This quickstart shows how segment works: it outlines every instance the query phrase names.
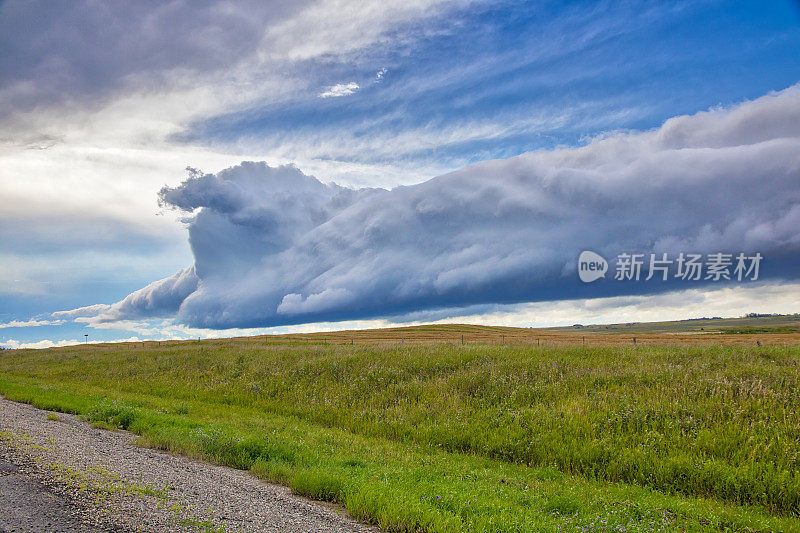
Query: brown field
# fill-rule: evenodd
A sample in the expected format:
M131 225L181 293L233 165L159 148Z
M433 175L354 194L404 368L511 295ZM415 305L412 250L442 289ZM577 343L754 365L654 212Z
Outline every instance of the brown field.
M759 341L764 345L800 344L800 333L778 334L728 334L712 332L706 333L658 333L654 334L598 333L567 332L542 329L455 324L451 325L436 325L320 333L252 337L252 341L279 339L313 342L369 344L408 342L417 343L462 343L476 344L556 345L560 346L573 345L602 346L627 345L640 344L672 344L755 345Z
M717 320L717 329L710 330L702 326L680 327L687 322L646 323L603 326L552 328L528 328L456 324L442 324L374 329L294 334L268 335L219 339L203 339L201 343L230 343L257 344L268 343L351 344L355 345L404 343L427 344L435 343L466 344L495 344L553 346L699 345L729 345L752 346L760 343L764 345L800 345L800 331L787 333L775 333L770 331L755 333L726 333L726 319ZM127 346L168 345L197 341L149 341L142 343L119 343ZM742 328L742 319L729 319L736 321L736 326ZM659 324L657 329L651 324Z

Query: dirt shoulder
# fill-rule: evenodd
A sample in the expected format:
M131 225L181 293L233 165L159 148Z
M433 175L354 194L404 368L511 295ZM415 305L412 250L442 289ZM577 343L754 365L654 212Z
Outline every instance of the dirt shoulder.
M15 456L12 450L0 447L0 532L45 531L56 533L71 532L93 533L104 530L93 526L89 522L90 513L79 504L67 496L57 492L47 485L37 471L36 467L26 463L23 457Z
M378 530L356 522L340 509L292 495L286 487L267 484L244 472L139 447L134 444L135 436L126 432L99 430L71 415L51 413L0 398L0 505L4 510L0 517L0 531L147 531L170 532L176 531L321 532L374 532Z

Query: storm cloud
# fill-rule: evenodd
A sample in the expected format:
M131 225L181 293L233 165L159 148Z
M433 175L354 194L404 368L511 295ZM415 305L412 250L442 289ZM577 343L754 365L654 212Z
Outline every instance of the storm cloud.
M584 285L576 277L576 259L585 248L610 258L622 252L667 253L760 252L765 258L761 279L796 279L800 248L800 87L796 86L734 107L675 117L651 132L619 134L594 141L584 147L527 153L513 158L479 163L419 184L390 190L352 189L323 183L291 166L271 167L264 163L245 163L213 175L194 172L180 186L161 190L161 203L185 212L195 264L172 277L151 284L99 314L97 321L169 315L193 327L219 328L268 326L398 315L413 311L484 304L528 302L675 290L677 282L627 283L606 280Z
M0 47L5 51L0 57L0 116L21 109L27 111L38 106L56 103L103 102L113 94L144 85L161 86L178 78L221 71L237 59L254 52L263 37L264 27L279 22L308 2L273 1L269 2L240 2L235 5L210 2L195 3L182 0L166 3L147 1L124 5L79 0L75 2L4 2L0 7Z

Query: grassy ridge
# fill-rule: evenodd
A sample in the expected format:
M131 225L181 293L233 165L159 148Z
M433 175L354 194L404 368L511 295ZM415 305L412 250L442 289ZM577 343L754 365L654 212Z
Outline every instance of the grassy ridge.
M579 328L571 327L562 327L546 328L547 331L560 332L573 332L615 334L652 334L700 332L707 332L730 333L734 330L755 334L761 333L774 334L788 334L800 332L800 314L778 315L751 317L729 318L717 318L695 319L659 322L641 322L583 326Z
M496 531L572 529L589 526L641 530L721 529L783 530L800 529L800 400L797 395L799 347L726 347L550 348L495 346L389 346L259 345L227 342L141 349L106 347L16 352L0 357L0 391L14 398L84 414L93 420L137 431L151 445L207 458L290 484L297 493L342 503L357 516L400 529Z

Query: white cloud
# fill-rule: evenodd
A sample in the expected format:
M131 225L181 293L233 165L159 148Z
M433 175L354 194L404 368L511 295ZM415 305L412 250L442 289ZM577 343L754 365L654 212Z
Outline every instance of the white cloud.
M138 340L155 340L211 338L218 338L259 335L266 334L269 330L262 328L231 328L221 329L195 328L182 324L176 323L174 319L154 319L101 321L95 320L90 317L78 317L75 322L84 324L93 329L105 331L123 331L135 333Z
M52 316L57 317L75 318L76 317L93 316L103 311L108 310L110 306L106 304L96 304L92 305L69 310L52 312Z
M5 323L0 323L0 329L8 328L31 327L49 326L56 325L60 325L64 323L64 320L41 320L29 319L31 320L21 321L15 320Z
M726 317L739 317L751 312L793 314L800 312L800 283L781 283L769 285L726 287L715 287L672 291L656 295L615 297L530 303L511 306L499 306L495 311L471 313L467 310L449 310L450 318L417 323L474 323L523 327L543 327L598 324L664 321L717 316Z
M331 131L324 128L290 135L280 132L259 132L257 136L242 133L235 145L245 153L263 153L266 159L279 164L294 163L308 173L336 181L341 184L389 187L399 185L412 185L469 164L477 154L471 153L447 156L448 149L471 143L499 142L506 138L538 134L569 126L578 129L594 129L616 121L626 114L636 115L643 113L641 109L625 109L621 111L606 111L604 107L615 107L608 102L586 102L567 106L536 106L521 112L497 114L479 119L451 117L445 126L430 124L413 125L397 130L391 124L403 121L403 111L384 113L365 119L352 129ZM434 149L437 157L429 156Z
M55 341L47 339L34 342L23 342L12 339L8 339L1 344L7 348L14 349L44 349L48 348L69 346L85 344L86 340L79 341L74 339L68 340L64 339ZM87 341L91 344L116 343L127 342L140 342L143 340L135 336L125 338L121 338L104 341Z
M354 93L360 89L360 86L355 82L350 82L345 84L338 84L331 86L323 92L318 95L322 98L339 97L346 96Z
M33 342L24 342L11 339L2 342L5 347L13 349L40 349L73 345L81 344L81 342L75 339L69 340L60 340L56 341L48 340L44 340Z
M261 53L266 56L279 56L297 60L302 60L329 55L345 57L379 40L388 29L397 27L412 21L417 21L445 16L450 9L467 7L478 2L445 0L388 0L377 2L366 0L353 0L345 3L333 1L314 2L287 19L268 28L267 33L262 43Z

